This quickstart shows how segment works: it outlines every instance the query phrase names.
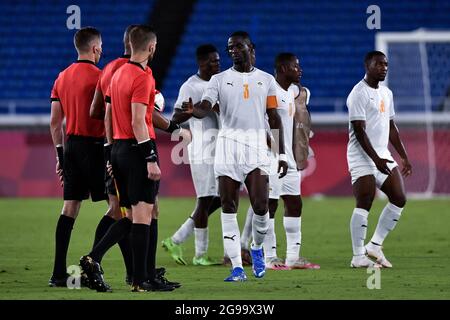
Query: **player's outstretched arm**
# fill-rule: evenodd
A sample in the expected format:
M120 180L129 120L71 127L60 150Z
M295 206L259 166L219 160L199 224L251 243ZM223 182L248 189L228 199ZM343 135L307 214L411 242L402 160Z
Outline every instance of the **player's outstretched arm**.
M91 103L89 114L91 118L101 120L103 120L105 115L105 107L103 94L101 90L96 89L94 95L93 99Z
M374 149L365 131L365 121L361 120L355 120L351 121L355 134L357 140L361 146L368 156L372 159L376 166L379 171L385 174L390 175L392 171L388 168L387 163L392 163L393 161L386 159L380 158Z
M194 105L192 101L192 98L189 98L189 100L182 103L182 107L183 113L190 114L195 117L198 118L203 118L210 112L212 108L212 103L207 100L203 100L199 103Z
M390 127L389 140L390 142L394 147L397 152L400 156L402 161L403 166L401 171L402 175L406 177L412 174L412 166L409 161L404 145L401 140L398 129L393 119L391 119L390 122Z
M172 117L172 121L178 124L179 124L183 123L188 120L192 117L192 114L186 113L182 110L178 108L174 108L174 113Z
M271 130L278 130L279 142L278 144L280 157L279 159L278 172L282 171L279 177L280 178L284 177L287 173L288 166L287 159L285 154L283 128L282 122L280 117L275 107L271 109L267 109L268 121Z

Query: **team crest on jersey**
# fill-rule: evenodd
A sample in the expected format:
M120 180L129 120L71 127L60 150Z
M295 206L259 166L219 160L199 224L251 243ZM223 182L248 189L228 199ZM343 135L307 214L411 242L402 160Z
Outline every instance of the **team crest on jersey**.
M384 99L383 101L382 99L380 105L379 109L381 113L384 113L385 111Z
M256 83L260 86L261 86L264 84L260 81Z

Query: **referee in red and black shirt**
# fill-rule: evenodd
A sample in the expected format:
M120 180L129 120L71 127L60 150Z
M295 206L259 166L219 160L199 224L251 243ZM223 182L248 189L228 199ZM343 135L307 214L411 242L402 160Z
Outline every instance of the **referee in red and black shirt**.
M129 39L130 31L138 25L131 25L126 28L123 36L124 54L120 57L110 62L103 68L96 87L95 92L90 108L90 116L95 119L104 120L105 110L105 97L113 76L118 69L128 62L131 56L131 49ZM114 226L112 232L119 227L119 231L114 234L120 234L122 229L127 227L132 222L123 219L113 179L108 173L105 176L106 191L108 196L109 209L106 215L101 220L96 229L95 238L91 253L111 227ZM123 236L119 240L115 239L113 243L102 243L99 252L96 257L96 261L101 263L103 256L110 247L118 243L123 257L126 268L126 283L131 285L132 271L132 262L131 245L128 236ZM112 145L107 143L105 145L105 167L106 161L110 161L109 157ZM118 225L113 224L117 221L119 221Z
M64 205L57 224L55 239L56 245L53 274L49 281L49 286L66 286L67 275L66 268L66 259L68 247L74 222L79 212L81 201L87 199L90 195L93 201L106 200L104 177L104 164L103 147L105 131L103 121L90 118L89 109L101 71L96 65L100 58L102 51L102 42L100 32L91 26L78 30L74 37L74 44L78 54L78 60L60 73L55 82L51 94L51 121L50 126L52 138L57 151L57 172L64 187ZM66 128L67 142L64 149L63 144L63 121L66 117Z
M157 284L159 291L171 291L175 287L154 282L154 275L150 279L147 270L147 261L152 213L158 191L161 173L157 162L158 158L155 142L155 134L152 122L152 115L154 108L155 84L151 69L147 65L148 60L152 59L156 49L156 36L150 27L141 25L134 28L130 33L131 57L129 62L118 69L113 75L110 86L106 95L107 107L107 116L111 108L113 138L114 142L111 157L114 175L117 182L120 199L120 205L127 208L127 216L133 220L130 233L133 257L133 291L154 291ZM87 274L98 286L97 290L102 291L106 286L98 275L95 259L95 249L91 254L82 258L79 263Z

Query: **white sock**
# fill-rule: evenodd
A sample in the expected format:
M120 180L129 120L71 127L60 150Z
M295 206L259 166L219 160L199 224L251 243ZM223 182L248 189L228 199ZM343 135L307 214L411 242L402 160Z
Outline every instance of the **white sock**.
M208 247L208 229L207 227L205 228L194 228L195 238L195 257L199 257L207 253Z
M276 246L276 236L274 227L275 219L270 217L268 225L268 230L266 236L264 240L264 253L266 261L271 258L273 258L277 257Z
M262 248L264 240L265 237L268 229L269 219L269 212L265 213L267 214L261 216L256 214L253 215L252 224L252 232L253 240L251 246L252 250L258 250Z
M173 243L178 245L185 242L189 236L191 236L194 231L194 222L193 220L190 216L180 227L173 235L171 239L172 239Z
M251 204L248 209L244 227L242 232L241 239L241 248L249 250L249 244L251 239L252 231L252 223L254 212L251 206Z
M300 230L301 224L301 217L283 217L283 224L285 229L287 242L286 259L287 262L294 262L298 260L300 251L301 243L301 234Z
M397 224L398 220L400 219L403 208L398 207L391 203L388 203L384 208L381 214L374 234L371 240L374 244L382 245L389 232L393 230Z
M351 238L352 240L353 253L356 257L356 255L364 255L365 251L364 244L367 232L368 218L369 211L359 208L354 208L350 223Z
M242 263L240 241L240 233L236 213L223 213L222 211L221 216L222 228L224 249L231 261L233 269L237 267L242 267Z

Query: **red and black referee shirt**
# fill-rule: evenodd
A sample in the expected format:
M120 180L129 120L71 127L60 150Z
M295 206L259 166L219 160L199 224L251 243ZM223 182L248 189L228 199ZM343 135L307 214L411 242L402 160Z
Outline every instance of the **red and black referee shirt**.
M66 120L66 135L75 135L91 137L104 137L105 133L103 120L92 119L89 115L90 106L95 92L96 87L101 71L92 61L86 60L78 60L60 73L54 83L51 93L51 101L60 101Z

